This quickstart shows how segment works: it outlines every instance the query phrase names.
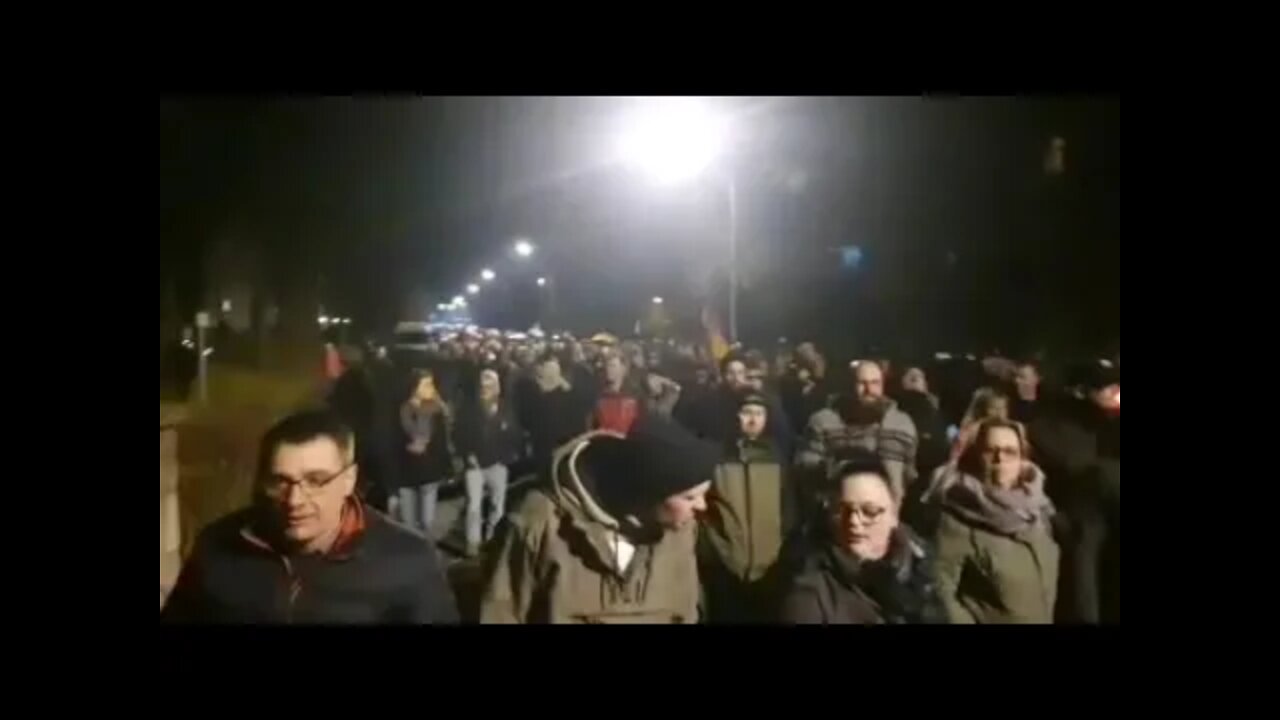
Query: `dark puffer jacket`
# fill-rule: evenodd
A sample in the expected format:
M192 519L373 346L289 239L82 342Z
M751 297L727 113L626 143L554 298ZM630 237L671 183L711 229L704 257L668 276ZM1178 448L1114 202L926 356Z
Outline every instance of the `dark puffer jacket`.
M937 624L946 622L946 615L932 570L933 559L930 547L906 526L899 526L892 538L889 552L882 561L868 563L859 561L841 548L830 545L812 555L787 595L783 605L782 618L784 622L802 624Z
M443 574L435 549L422 537L391 522L353 501L344 517L344 532L329 554L319 557L282 555L254 529L255 510L242 510L216 521L201 533L161 614L161 623L276 624L447 624L459 622L453 593Z

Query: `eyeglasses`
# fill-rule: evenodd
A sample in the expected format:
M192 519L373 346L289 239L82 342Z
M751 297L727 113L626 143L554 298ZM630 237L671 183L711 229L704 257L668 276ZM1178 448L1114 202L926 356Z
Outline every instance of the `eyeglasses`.
M335 480L356 465L354 461L344 466L334 474L322 476L313 474L298 480L280 475L270 475L261 484L262 491L269 499L280 500L288 496L290 486L298 485L308 497L314 497Z
M987 447L983 449L983 456L989 459L994 459L997 457L1004 459L1015 460L1021 458L1022 454L1020 448L1009 446L1004 447Z
M837 508L838 513L842 519L850 518L855 516L861 518L864 523L868 525L873 525L879 522L885 515L887 509L883 507L869 504L858 505L840 504Z

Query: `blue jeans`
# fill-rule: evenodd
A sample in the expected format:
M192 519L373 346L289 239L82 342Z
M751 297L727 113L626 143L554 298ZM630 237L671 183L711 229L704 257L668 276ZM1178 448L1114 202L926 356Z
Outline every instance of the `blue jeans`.
M403 487L398 489L395 497L390 498L391 512L402 524L429 534L435 518L438 490L438 483L416 487Z
M483 540L487 541L492 535L495 528L505 511L505 498L508 480L508 467L499 463L483 469L470 468L466 471L465 476L467 498L466 521L466 538L469 546L479 546L482 540L482 509L486 487L490 498L490 511L487 518L483 518Z

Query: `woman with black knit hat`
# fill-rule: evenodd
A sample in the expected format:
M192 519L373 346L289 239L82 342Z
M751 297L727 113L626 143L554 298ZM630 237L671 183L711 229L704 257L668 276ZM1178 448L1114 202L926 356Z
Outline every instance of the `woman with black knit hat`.
M828 488L826 504L830 519L830 533L811 556L786 595L781 614L783 622L803 624L911 624L947 622L933 573L933 558L930 546L899 520L899 507L892 491L890 478L878 456L867 450L855 449L845 452Z
M551 464L550 487L532 490L495 538L496 551L486 562L480 621L487 623L696 623L699 619L699 584L694 548L697 514L706 510L705 498L719 453L715 447L700 441L681 428L660 418L644 415L633 424L626 438L608 431L588 432L557 449Z

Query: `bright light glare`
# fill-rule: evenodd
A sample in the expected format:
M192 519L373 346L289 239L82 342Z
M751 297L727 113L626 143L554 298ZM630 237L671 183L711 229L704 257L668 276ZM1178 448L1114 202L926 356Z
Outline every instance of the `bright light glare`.
M651 300L655 304L663 304L664 301L662 297L658 297L656 296Z
M545 277L538 277L536 282L539 287L543 287L546 285L547 281Z
M655 100L652 104L638 110L625 127L619 140L619 150L623 160L643 170L660 184L673 184L692 178L705 169L719 153L725 141L726 128L723 119L712 114L703 101L692 98L668 98Z
M437 311L446 311L450 309L449 305L442 303L437 304Z
M494 280L496 276L494 272L490 269L487 268L481 271L481 278L486 282Z
M472 283L467 286L466 290L468 294L474 295L478 294L480 290L480 286L476 284Z
M329 318L323 315L318 317L318 323L321 325L327 325L329 322Z
M467 307L467 301L463 296L459 295L454 297L452 303L455 308L463 308Z
M527 240L521 239L516 242L515 247L515 252L522 257L530 257L534 252L534 247L532 243Z

